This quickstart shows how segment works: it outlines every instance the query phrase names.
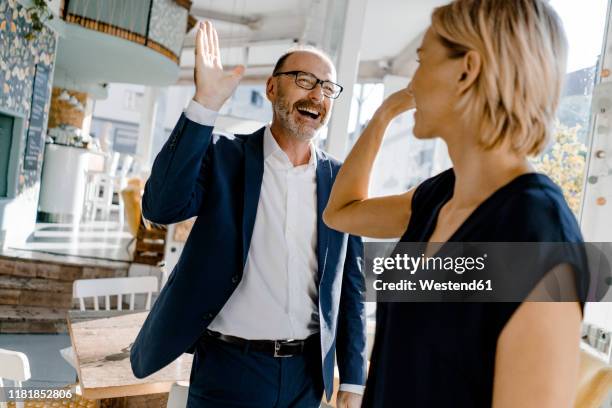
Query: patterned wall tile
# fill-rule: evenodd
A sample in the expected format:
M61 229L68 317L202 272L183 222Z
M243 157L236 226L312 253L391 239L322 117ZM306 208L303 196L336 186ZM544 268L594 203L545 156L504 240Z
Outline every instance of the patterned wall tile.
M155 41L169 49L175 53L175 55L180 56L181 51L187 25L188 10L180 6L173 0L153 0L149 30L149 38Z
M55 59L57 37L56 33L46 27L31 40L26 40L25 36L30 30L31 20L25 8L14 0L0 0L0 107L23 114L25 118L29 118L33 84L36 64L42 64L52 72ZM23 170L23 163L24 151L20 151L19 184L18 193L22 193L27 188L32 186L40 181L41 165L35 170L29 171ZM51 79L48 83L48 99L45 105L45 124L47 120L50 102L52 83ZM21 137L26 139L27 127ZM25 148L25 140L21 145Z

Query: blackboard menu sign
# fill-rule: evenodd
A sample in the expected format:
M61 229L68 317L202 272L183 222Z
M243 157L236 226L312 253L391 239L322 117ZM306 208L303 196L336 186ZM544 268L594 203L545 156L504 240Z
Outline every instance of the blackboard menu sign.
M8 97L8 96L4 90L5 80L5 75L3 71L1 75L0 73L0 103L2 103L6 104L6 102L2 100Z
M48 95L49 68L43 65L36 64L29 121L24 162L24 170L38 170L38 162L42 161L45 136L43 133L44 128L45 106L47 101Z

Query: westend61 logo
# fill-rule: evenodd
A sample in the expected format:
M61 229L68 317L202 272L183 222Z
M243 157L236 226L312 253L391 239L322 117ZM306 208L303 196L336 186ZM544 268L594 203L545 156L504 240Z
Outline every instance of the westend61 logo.
M373 257L372 272L378 276L387 270L396 270L409 272L412 276L417 270L428 271L452 271L460 275L467 271L482 271L485 267L485 261L487 254L477 257L441 257L435 256L431 257L427 257L423 254L418 257L398 253L393 257Z

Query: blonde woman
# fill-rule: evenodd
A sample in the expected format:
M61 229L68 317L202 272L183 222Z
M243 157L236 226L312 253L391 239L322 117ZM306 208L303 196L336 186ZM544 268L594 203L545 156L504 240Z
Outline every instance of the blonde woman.
M332 228L352 234L380 238L399 238L403 241L432 242L462 241L483 242L582 241L580 230L559 189L547 176L535 173L526 158L541 152L547 144L565 73L567 44L559 17L544 0L458 0L433 11L431 24L418 51L420 65L408 88L393 94L382 104L348 156L337 177L323 219ZM364 402L367 407L443 407L548 408L571 407L577 378L581 306L579 302L551 303L526 302L520 303L382 303L378 305L376 336ZM447 144L453 167L403 194L376 198L367 196L371 171L388 123L399 114L416 106L414 136L423 139L441 137Z

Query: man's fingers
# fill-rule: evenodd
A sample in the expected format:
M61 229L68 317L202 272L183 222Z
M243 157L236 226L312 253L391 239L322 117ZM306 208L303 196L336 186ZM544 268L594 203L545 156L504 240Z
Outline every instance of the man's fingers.
M215 30L213 26L212 33L213 31L213 51L212 49L213 54L213 58L215 58L215 62L218 66L218 67L222 68L219 43L218 36L216 29Z
M207 50L210 55L211 61L214 57L214 37L212 24L211 22L207 20L206 23L206 32L207 46Z
M204 53L203 46L203 37L202 39L203 33L201 27L201 23L202 22L198 23L198 27L196 33L195 50L196 56L200 56Z
M199 31L201 40L201 44L202 54L204 56L209 53L207 35L206 31L205 22L200 22Z
M198 30L198 34L200 34L200 44L202 52L201 54L200 54L203 59L203 61L209 63L210 61L210 51L208 43L208 35L206 29L206 23L204 22L200 22L200 25Z

